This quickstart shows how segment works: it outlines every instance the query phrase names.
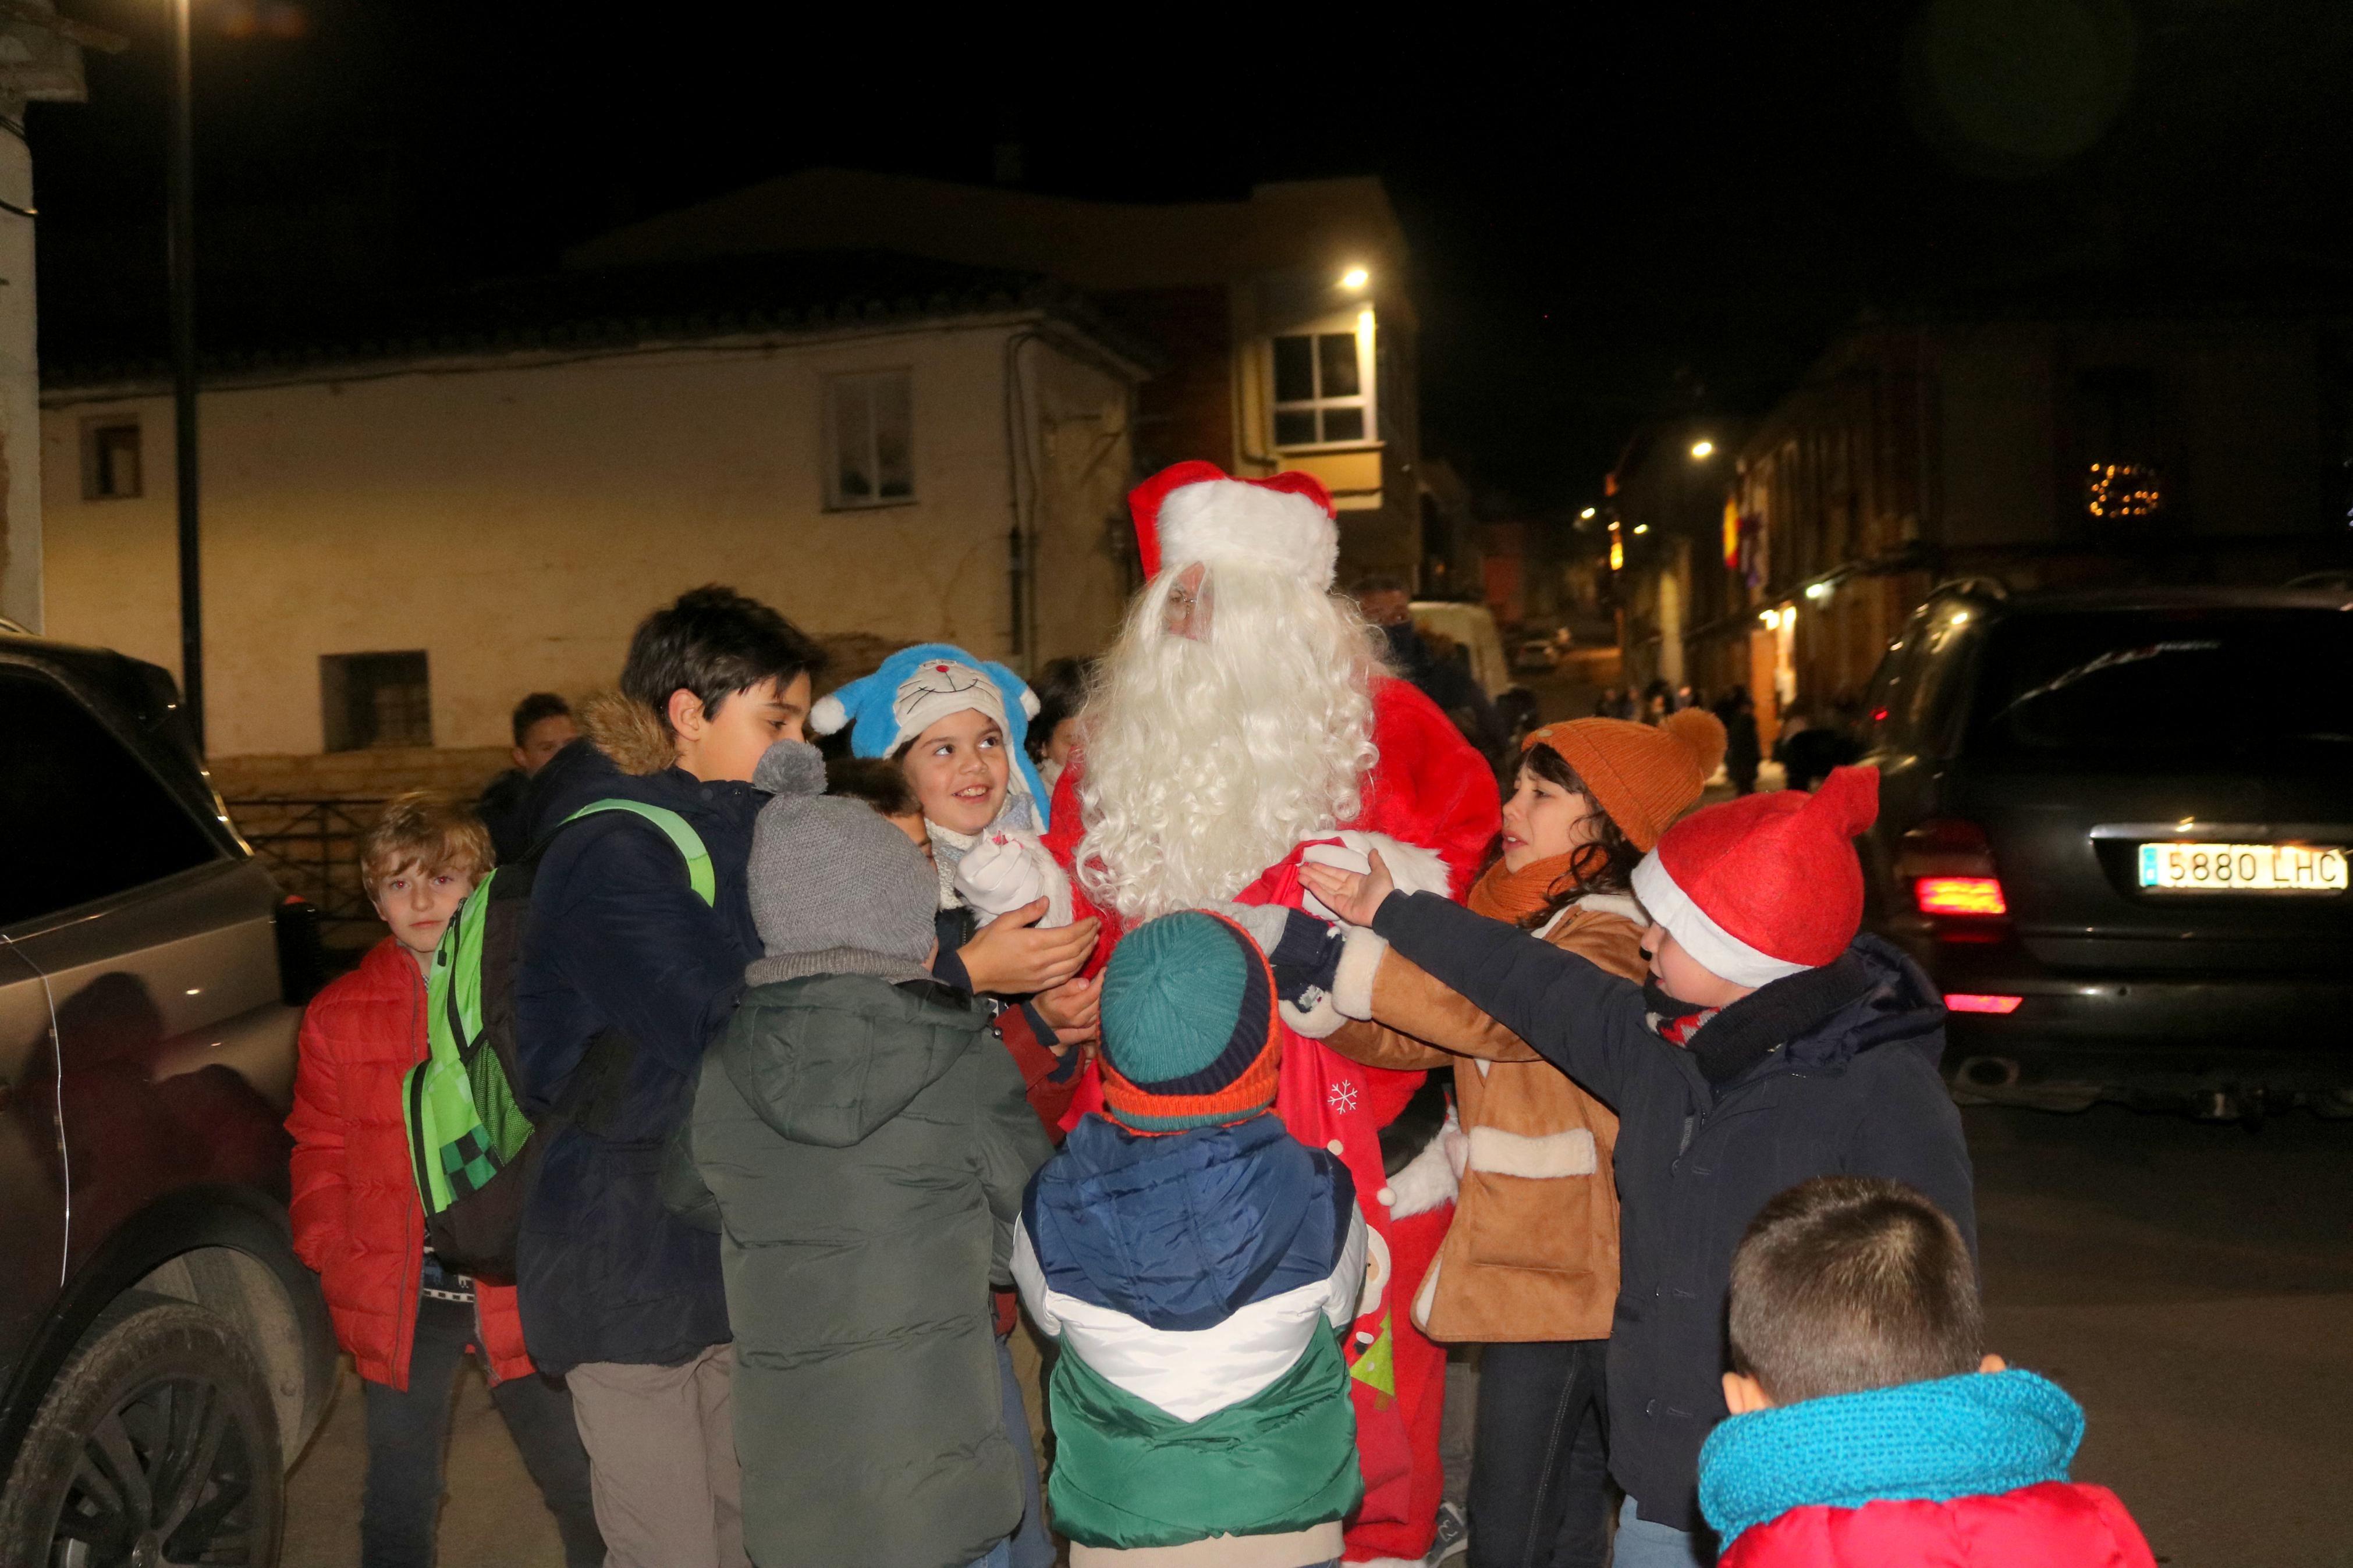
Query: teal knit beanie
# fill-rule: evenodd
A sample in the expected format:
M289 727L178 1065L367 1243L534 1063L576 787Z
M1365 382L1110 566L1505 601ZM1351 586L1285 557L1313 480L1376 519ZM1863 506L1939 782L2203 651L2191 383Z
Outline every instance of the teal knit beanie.
M1271 980L1266 960L1241 928L1219 916L1191 910L1159 917L1127 933L1115 948L1103 975L1101 1007L1106 1110L1113 1119L1138 1131L1166 1132L1239 1121L1273 1104L1276 1074Z

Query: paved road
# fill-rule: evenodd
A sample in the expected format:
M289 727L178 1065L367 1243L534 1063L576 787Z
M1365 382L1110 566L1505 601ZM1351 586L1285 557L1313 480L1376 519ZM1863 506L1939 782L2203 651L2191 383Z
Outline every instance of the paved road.
M2184 1568L2353 1568L2353 1122L2279 1117L2256 1132L2103 1108L2076 1117L1978 1108L1965 1112L1977 1166L1992 1349L2060 1380L2084 1402L2091 1420L2077 1475L2116 1488L2143 1522L2160 1561ZM450 1455L451 1495L441 1522L443 1568L558 1568L555 1537L476 1374L462 1378ZM356 1520L364 1450L357 1391L348 1376L327 1426L290 1480L288 1568L342 1568L356 1560Z

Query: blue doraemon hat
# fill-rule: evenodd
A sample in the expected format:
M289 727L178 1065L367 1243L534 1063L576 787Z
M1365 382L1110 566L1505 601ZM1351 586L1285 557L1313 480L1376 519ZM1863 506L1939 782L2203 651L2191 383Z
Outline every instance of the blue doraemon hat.
M921 644L893 653L875 673L841 687L816 702L808 723L817 733L828 735L849 727L854 755L885 758L944 717L970 708L998 720L1012 754L1008 791L1029 797L1035 822L1043 824L1050 800L1025 750L1029 719L1039 711L1039 700L1020 678L1003 664L980 659L951 644Z

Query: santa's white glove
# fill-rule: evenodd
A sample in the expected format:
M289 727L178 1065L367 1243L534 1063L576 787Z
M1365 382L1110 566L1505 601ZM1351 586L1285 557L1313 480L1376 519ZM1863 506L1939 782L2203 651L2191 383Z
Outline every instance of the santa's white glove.
M1039 928L1067 926L1073 917L1070 883L1050 854L1033 835L1012 829L991 829L958 863L954 880L958 894L982 916L982 923L1045 897L1050 901L1047 914L1035 924Z

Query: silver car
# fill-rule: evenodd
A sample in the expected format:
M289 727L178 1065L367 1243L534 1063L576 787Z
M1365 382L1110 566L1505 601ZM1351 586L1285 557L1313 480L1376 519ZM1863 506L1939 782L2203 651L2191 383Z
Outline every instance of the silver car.
M308 908L280 892L230 826L183 731L169 676L128 658L0 631L0 1564L69 1568L98 1564L277 1561L283 1471L316 1427L333 1384L335 1344L314 1278L293 1256L289 1239L287 1111L300 1012L318 973Z

